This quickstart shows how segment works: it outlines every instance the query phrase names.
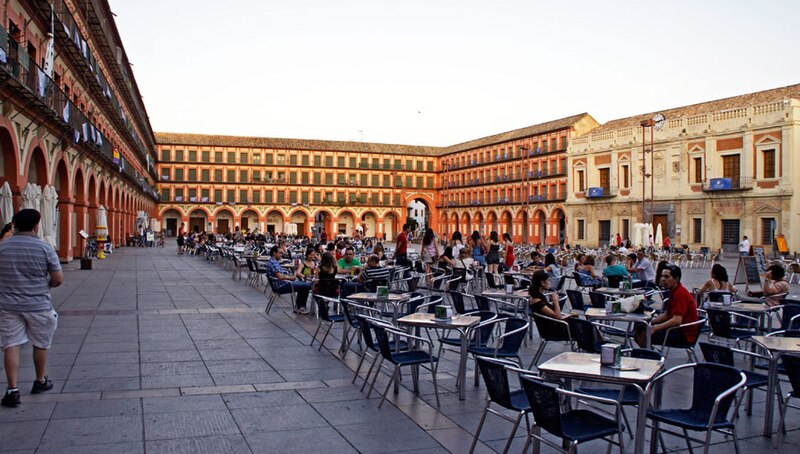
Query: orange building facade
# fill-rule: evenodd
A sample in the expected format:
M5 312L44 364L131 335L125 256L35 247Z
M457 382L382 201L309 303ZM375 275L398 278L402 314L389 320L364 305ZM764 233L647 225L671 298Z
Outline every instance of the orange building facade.
M107 2L82 2L77 6L64 0L46 1L10 0L0 4L0 150L0 187L8 185L13 213L24 207L44 208L40 194L52 187L57 195L52 237L44 239L52 243L60 258L67 261L82 254L78 232L83 230L92 236L97 227L106 227L112 242L117 244L134 231L138 220L154 213L157 204L154 136ZM106 226L98 226L98 215L104 208L107 214ZM52 28L54 32L51 48L48 34Z

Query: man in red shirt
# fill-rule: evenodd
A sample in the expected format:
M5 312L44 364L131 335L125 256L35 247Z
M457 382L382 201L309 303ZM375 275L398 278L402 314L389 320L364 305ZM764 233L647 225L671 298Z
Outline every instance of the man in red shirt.
M682 275L680 267L669 265L662 270L661 285L671 291L666 312L651 320L649 328L651 332L651 344L663 344L667 329L671 327L694 322L698 320L697 305L692 295L680 282ZM669 344L676 345L694 344L698 334L699 327L670 331ZM645 337L641 331L641 334L637 333L636 340L643 347Z
M406 266L408 263L407 253L408 241L408 233L410 232L410 228L408 224L404 224L402 228L402 232L398 234L395 252L393 257L396 265Z

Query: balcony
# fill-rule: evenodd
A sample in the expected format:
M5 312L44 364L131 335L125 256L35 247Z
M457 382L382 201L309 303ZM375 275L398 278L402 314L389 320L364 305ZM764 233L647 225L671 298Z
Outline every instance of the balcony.
M608 187L589 187L586 193L586 199L605 199L609 198L616 197L616 191Z
M724 193L734 191L738 191L749 190L753 188L753 179L748 177L740 177L736 178L710 178L703 186L703 192L716 193Z

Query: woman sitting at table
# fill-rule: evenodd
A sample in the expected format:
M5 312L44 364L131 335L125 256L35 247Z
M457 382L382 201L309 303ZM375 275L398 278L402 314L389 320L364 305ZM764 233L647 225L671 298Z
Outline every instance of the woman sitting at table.
M542 270L538 270L533 275L529 293L530 297L529 304L532 312L556 319L562 319L566 317L561 314L558 293L550 291L550 277L546 271ZM546 296L545 292L550 292Z
M382 243L377 243L374 247L372 253L378 256L380 262L381 261L385 261L388 259L385 255L385 251L383 246Z
M702 305L707 292L714 291L728 291L734 293L738 291L728 280L728 273L724 266L716 262L712 267L710 271L710 279L698 290L696 298L698 305Z
M581 280L580 285L596 287L602 286L604 282L603 278L596 273L594 268L595 262L594 256L586 256L583 260L583 264L582 269L577 272Z
M311 247L307 247L305 254L305 257L303 261L296 271L296 274L298 278L308 281L316 274L317 264L316 260L317 256L315 249Z
M453 250L452 246L446 246L443 252L439 257L438 265L440 269L448 270L452 270L453 265L455 264L455 260L453 256Z
M544 264L544 270L548 273L551 278L559 278L561 275L561 270L556 261L556 259L553 253L547 253L545 257Z
M336 277L338 269L335 257L332 252L327 251L322 254L320 262L316 270L316 281L313 288L313 293L334 298L339 296L339 282Z
M767 268L767 272L764 279L763 290L764 301L767 305L772 306L780 305L783 298L789 291L790 287L789 283L784 280L785 274L785 270L781 265L775 264Z

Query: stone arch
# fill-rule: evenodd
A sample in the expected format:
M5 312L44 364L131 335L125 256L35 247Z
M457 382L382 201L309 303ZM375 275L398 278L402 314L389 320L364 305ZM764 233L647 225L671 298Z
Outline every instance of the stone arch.
M337 217L337 224L335 227L335 234L342 234L346 236L353 236L355 227L355 223L357 218L353 211L345 209L340 211Z
M0 152L2 155L0 162L0 185L7 181L11 188L12 192L16 192L20 191L18 164L19 160L18 157L16 143L13 136L7 128L0 126Z
M534 228L532 240L535 243L546 244L546 237L547 227L546 229L547 215L543 209L536 209L533 214Z
M516 234L513 223L513 215L510 210L503 210L500 215L500 219L498 221L498 232L503 233L509 233L513 240Z
M459 229L465 237L471 234L471 217L469 213L465 211L461 217L461 224Z
M194 207L189 214L189 225L188 230L191 232L195 232L200 233L206 231L208 220L210 216L209 211L204 207L200 206L198 207Z
M295 229L297 235L302 236L310 236L309 227L309 216L305 210L294 210L288 215L289 223L296 225Z
M252 208L248 208L243 211L240 215L240 224L242 231L248 230L253 231L256 229L260 229L260 215L256 210Z
M43 188L48 184L48 173L47 160L43 151L38 145L28 154L28 158L26 162L26 172L25 177L27 182L38 185Z
M499 236L501 233L498 228L498 216L493 210L489 210L486 216L486 220L485 225L489 232L493 231L497 231Z
M282 212L276 209L267 211L265 218L265 231L275 234L284 232L284 216Z
M477 211L474 216L473 222L476 227L472 230L477 230L481 235L482 237L486 237L488 234L487 228L484 222L484 218L483 214L479 211ZM471 236L472 231L468 232ZM481 232L482 228L484 230Z
M393 210L384 213L382 220L383 230L383 238L387 241L394 241L402 228L400 224L401 219L399 213Z
M221 234L234 233L236 225L235 221L236 217L234 212L230 209L226 207L221 207L214 212L215 222L213 227L215 232Z
M58 226L56 230L56 243L58 247L57 251L60 257L68 259L69 253L71 235L70 230L70 221L72 213L72 195L70 189L70 183L68 167L64 159L59 159L56 164L55 173L53 179L53 184L59 197L58 204L59 215Z
M363 230L364 237L368 238L376 236L378 229L378 214L371 210L366 210L360 217Z
M550 222L552 226L553 234L550 241L563 245L567 240L566 236L567 228L566 224L567 220L566 213L560 206L552 210L550 218Z

